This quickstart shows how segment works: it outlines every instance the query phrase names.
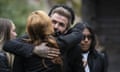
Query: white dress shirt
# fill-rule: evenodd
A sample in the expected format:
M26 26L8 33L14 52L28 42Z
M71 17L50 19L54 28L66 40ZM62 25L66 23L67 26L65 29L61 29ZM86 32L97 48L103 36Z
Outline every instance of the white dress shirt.
M83 65L85 69L85 72L90 72L89 65L88 67L88 62L87 61L89 52L85 53L82 53L83 59L82 59L84 63L83 64L85 65Z

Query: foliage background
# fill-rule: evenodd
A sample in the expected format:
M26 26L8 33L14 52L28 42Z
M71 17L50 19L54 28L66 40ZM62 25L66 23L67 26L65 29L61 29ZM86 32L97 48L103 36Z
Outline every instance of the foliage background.
M45 10L47 13L51 7L52 6L56 4L66 4L70 6L74 9L76 16L78 19L78 21L81 14L80 10L81 8L81 1L79 0L0 0L0 17L12 19L16 26L16 30L18 35L19 36L25 33L25 26L27 17L29 14L30 13L35 10L40 9Z

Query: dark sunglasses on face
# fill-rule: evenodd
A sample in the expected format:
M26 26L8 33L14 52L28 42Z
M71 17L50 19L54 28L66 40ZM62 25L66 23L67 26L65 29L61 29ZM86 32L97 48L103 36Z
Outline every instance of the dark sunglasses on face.
M93 39L92 38L92 35L83 35L82 40L85 40L87 38L89 40Z

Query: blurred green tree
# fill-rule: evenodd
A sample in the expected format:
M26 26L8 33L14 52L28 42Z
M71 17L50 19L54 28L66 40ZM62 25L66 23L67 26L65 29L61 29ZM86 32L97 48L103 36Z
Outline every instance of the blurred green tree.
M25 31L26 20L29 13L35 10L40 9L47 11L49 11L49 9L52 5L57 4L66 4L70 6L74 9L76 16L79 17L81 16L81 0L0 0L0 17L12 19L16 26L16 30L18 34L18 36L23 34Z
M27 4L26 0L19 0L21 1L17 0L0 0L0 17L7 18L8 18L12 20L14 21L12 22L14 22L16 26L16 30L18 34L18 36L24 33L25 31L25 29L26 19L28 15L31 10Z

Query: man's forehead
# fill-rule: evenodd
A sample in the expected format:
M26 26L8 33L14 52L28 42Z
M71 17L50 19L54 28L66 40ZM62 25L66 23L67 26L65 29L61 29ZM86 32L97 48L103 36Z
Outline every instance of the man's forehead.
M53 19L58 21L62 22L65 21L63 22L68 23L68 19L66 17L56 13L55 13L52 15L51 16L52 21Z

